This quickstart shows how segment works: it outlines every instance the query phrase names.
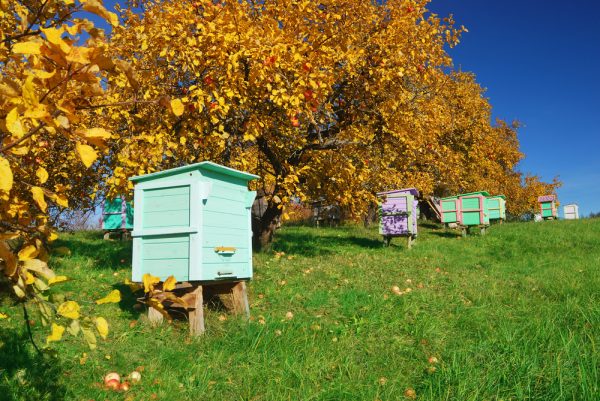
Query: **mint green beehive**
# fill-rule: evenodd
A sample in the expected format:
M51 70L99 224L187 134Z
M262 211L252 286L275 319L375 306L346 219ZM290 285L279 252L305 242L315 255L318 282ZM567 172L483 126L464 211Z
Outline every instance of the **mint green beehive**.
M489 225L489 216L487 204L487 197L489 197L489 193L482 191L473 192L459 195L460 210L459 223L463 226L482 226Z
M441 211L442 223L446 224L453 223L457 223L459 220L460 209L459 205L458 196L452 196L440 199L440 207Z
M487 204L489 215L489 220L498 220L502 221L506 219L506 204L504 195L497 195L495 196L491 196L487 198Z
M259 177L210 162L202 162L195 164L131 178L134 185L134 213L132 280L140 282L145 272L159 277L163 280L172 275L179 281L243 280L252 278L252 252L251 207L257 192L247 190L248 182Z

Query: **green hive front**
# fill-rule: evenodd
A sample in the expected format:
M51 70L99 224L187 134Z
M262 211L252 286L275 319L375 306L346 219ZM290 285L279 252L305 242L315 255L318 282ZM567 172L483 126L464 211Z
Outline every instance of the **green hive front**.
M440 199L440 207L441 211L442 223L446 225L454 223L454 224L458 223L459 219L460 209L458 198L458 196L452 196Z
M501 222L506 219L506 204L504 195L497 195L495 196L491 196L487 198L487 204L489 216L489 220L497 220Z
M556 199L556 195L546 195L538 197L538 202L540 206L540 214L543 220L550 220L557 219L558 215L557 210Z
M460 211L459 216L459 224L462 226L485 226L489 225L489 217L487 201L488 193L483 191L469 193L458 195Z
M111 200L105 199L102 205L102 229L106 231L129 230L133 230L133 208L131 207L131 203L126 201L120 197Z
M133 263L132 280L139 282L147 272L163 280L172 275L179 281L210 281L244 280L252 278L252 250L251 207L257 192L247 190L248 182L259 177L210 162L202 162L195 164L131 178L134 183L134 202L135 208L133 238Z

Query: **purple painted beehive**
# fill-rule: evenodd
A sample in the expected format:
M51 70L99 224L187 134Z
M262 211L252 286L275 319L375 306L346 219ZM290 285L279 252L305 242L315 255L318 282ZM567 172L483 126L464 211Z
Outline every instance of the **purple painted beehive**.
M389 238L398 236L417 237L417 212L418 202L416 198L420 194L414 187L392 191L377 193L377 195L380 200L380 218L379 233L385 237L389 243Z

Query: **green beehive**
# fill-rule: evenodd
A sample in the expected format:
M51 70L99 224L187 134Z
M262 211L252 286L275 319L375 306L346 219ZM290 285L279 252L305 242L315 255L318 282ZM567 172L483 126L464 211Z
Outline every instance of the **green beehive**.
M540 206L540 214L543 219L548 220L556 219L558 216L557 212L556 197L555 195L546 195L538 197L538 202Z
M504 195L497 195L495 196L491 196L487 198L487 205L489 216L489 220L497 220L502 221L506 219L506 204Z
M195 164L131 178L134 183L134 202L135 208L133 238L133 263L132 280L139 282L145 273L160 277L162 281L172 274L178 281L246 280L252 278L252 252L251 207L257 192L247 190L248 182L259 177L210 162L202 162Z
M478 191L459 195L459 206L460 210L459 217L459 224L463 226L484 226L489 225L489 216L487 200L489 194L484 191Z
M440 199L441 218L441 222L445 224L458 223L459 219L460 209L459 205L458 196L452 196Z
M133 209L130 203L119 197L112 200L107 199L103 202L102 209L102 229L106 231L129 230L133 230Z

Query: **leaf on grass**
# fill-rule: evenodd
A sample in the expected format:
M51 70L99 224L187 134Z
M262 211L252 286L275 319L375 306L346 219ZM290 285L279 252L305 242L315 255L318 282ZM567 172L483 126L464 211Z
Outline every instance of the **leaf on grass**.
M72 301L66 301L59 306L57 311L59 315L72 319L78 319L80 316L80 307L76 302Z
M76 150L81 160L88 169L98 157L97 153L91 146L83 144L78 143L76 146Z
M7 319L8 317L8 315L1 312L0 313L0 319Z
M166 291L171 291L174 289L177 282L177 280L173 277L175 276L169 276L165 281L163 284L163 290Z
M46 342L48 345L51 341L52 342L60 341L65 330L66 329L62 326L55 323L52 323L51 330L51 334L47 337Z
M95 335L91 329L83 327L81 327L81 330L86 341L88 345L92 350L96 348L97 340Z
M97 305L108 303L117 303L121 301L121 294L119 290L113 290L106 296L105 297L95 301Z
M105 340L107 336L109 331L107 321L102 317L97 317L95 320L96 328L100 336Z
M71 252L69 248L62 246L61 247L53 248L52 251L54 253L63 256L67 256L71 255Z
M56 276L48 280L48 285L52 285L58 283L68 281L68 277L64 276Z
M80 320L72 320L67 330L68 333L74 336L77 336L80 331L81 327L79 321Z

